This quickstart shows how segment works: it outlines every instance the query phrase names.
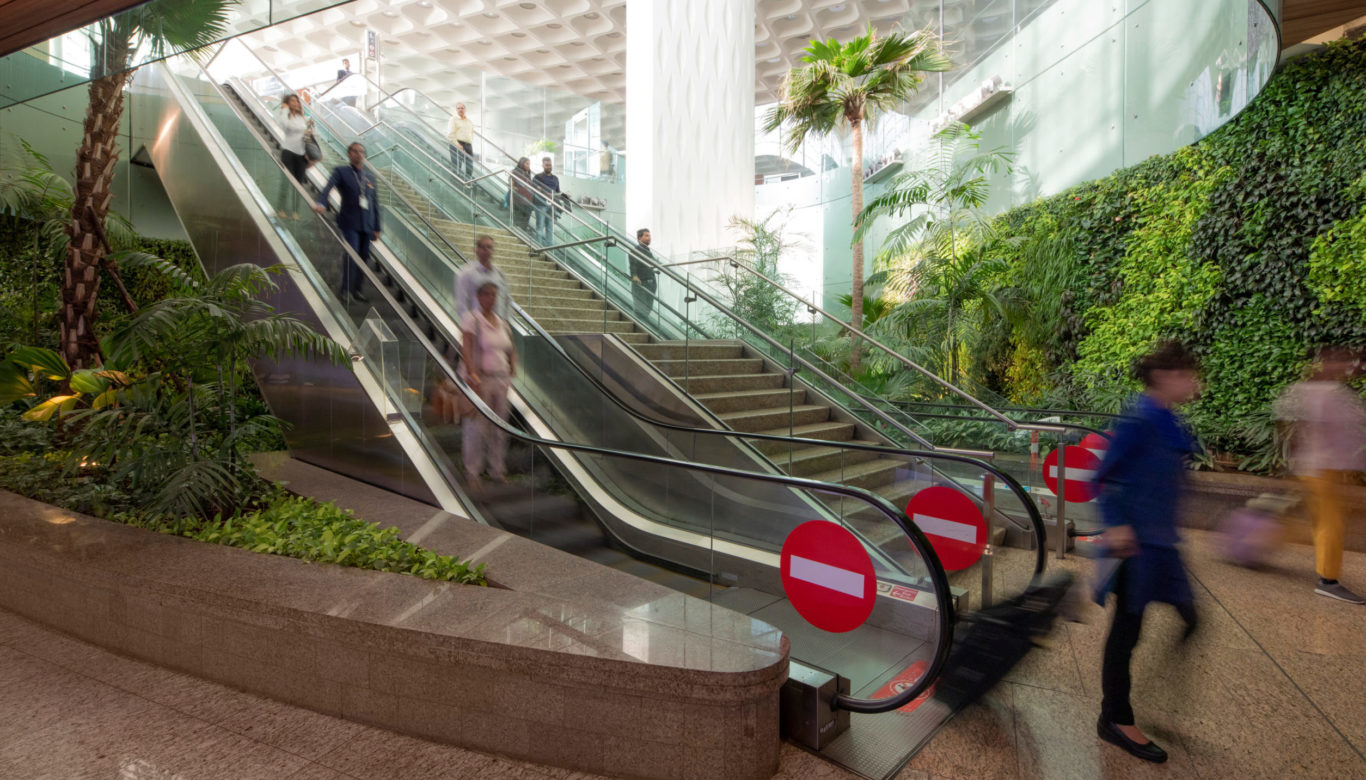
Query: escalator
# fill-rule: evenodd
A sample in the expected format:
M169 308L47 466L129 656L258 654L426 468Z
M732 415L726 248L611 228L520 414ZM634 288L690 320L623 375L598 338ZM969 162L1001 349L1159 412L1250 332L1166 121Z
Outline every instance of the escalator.
M327 220L308 211L311 194L287 178L248 98L218 87L223 80L183 58L161 68L136 97L158 124L150 155L201 258L210 267L251 259L294 266L281 308L306 311L321 330L352 350L354 372L301 364L262 366L259 377L272 409L296 425L289 442L297 455L364 479L386 459L410 463L399 480L377 480L455 511L612 563L779 626L792 640L793 659L808 666L829 666L851 681L837 708L858 713L850 730L821 753L869 776L889 776L948 715L923 707L915 717L873 715L905 706L933 680L947 652L955 610L946 576L926 537L888 500L860 487L789 476L745 439L788 451L811 444L775 435L746 437L703 425L711 414L685 394L662 392L642 380L651 374L615 334L586 333L552 336L521 311L513 319L523 368L518 387L520 428L506 428L517 444L514 483L492 501L472 501L459 483L457 432L426 415L422 401L430 381L443 376L463 388L447 357L454 338L447 297L461 257L415 203L386 202L385 236L365 274L374 302L344 304L333 294L343 263L356 261ZM783 541L796 526L811 519L834 520L860 540L876 575L879 596L867 622L848 633L826 634L806 625L785 597L778 564ZM968 456L865 446L861 452L899 459L902 482L933 485L946 465L993 476L1011 489L1029 514L1023 491L1004 473Z

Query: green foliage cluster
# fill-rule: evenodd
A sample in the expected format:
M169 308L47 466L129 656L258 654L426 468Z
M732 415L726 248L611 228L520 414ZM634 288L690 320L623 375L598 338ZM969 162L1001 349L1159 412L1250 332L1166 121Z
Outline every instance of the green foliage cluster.
M970 346L973 378L1013 400L1112 410L1136 387L1128 373L1133 359L1159 338L1177 337L1192 345L1202 361L1206 390L1189 414L1209 448L1242 456L1245 469L1270 470L1281 460L1269 406L1281 389L1299 376L1311 346L1322 343L1366 343L1366 41L1333 43L1322 52L1288 62L1241 115L1197 144L1003 214L995 222L996 231L1015 240L998 248L1009 269L1002 280L1024 317L1006 318L976 333Z
M228 518L183 516L151 513L112 478L110 470L88 465L73 473L70 465L81 457L68 450L53 450L50 428L25 419L16 408L0 409L0 488L74 511L202 541L317 562L414 575L425 579L482 585L487 584L483 564L475 566L401 540L397 530L362 520L330 503L325 504L272 489L260 496L253 507L244 507Z

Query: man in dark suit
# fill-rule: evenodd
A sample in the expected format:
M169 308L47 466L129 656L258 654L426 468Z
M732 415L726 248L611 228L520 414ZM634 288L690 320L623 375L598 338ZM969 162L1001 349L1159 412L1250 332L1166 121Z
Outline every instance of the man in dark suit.
M642 228L637 231L638 245L629 257L631 279L633 286L633 300L636 314L643 319L650 315L654 307L656 284L656 273L653 267L645 258L654 259L650 249L651 235L648 229Z
M335 187L340 195L340 207L337 217L337 224L345 239L363 261L369 262L371 240L378 240L380 233L380 211L374 177L364 169L365 155L364 145L355 141L348 148L349 164L334 168L327 184L320 194L313 208L315 212L322 213L327 207L329 194ZM361 292L364 276L347 255L343 260L341 285L339 291L344 304L353 299L362 302L368 301Z

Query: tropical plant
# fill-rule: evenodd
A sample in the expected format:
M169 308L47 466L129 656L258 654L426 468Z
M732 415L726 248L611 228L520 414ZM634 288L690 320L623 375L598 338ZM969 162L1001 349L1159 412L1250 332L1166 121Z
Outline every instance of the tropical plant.
M785 223L790 210L778 209L761 219L748 219L738 216L732 218L728 226L741 235L733 263L723 266L715 280L727 294L730 307L742 319L756 324L772 333L784 331L795 321L798 300L765 281L760 275L784 285L791 283L779 270L779 261L783 253L794 245L785 232ZM729 328L735 327L727 317L722 326Z
M226 269L202 283L170 262L144 253L129 252L111 256L125 268L157 269L174 282L176 294L143 308L122 328L103 341L108 363L96 368L74 369L55 351L33 348L17 350L0 369L0 403L26 399L34 404L26 414L30 420L56 420L69 431L67 468L72 475L98 469L109 483L135 497L151 513L206 518L226 516L258 499L265 488L244 456L254 442L278 436L283 423L269 414L239 414L248 359L319 355L345 366L347 356L337 345L291 316L280 314L260 299L279 290L271 276L281 271L243 264ZM70 390L49 392L53 384Z
M77 153L75 183L69 215L66 267L62 289L62 316L61 353L72 368L89 368L99 361L99 346L94 327L102 271L118 272L107 258L113 248L105 225L112 195L111 186L119 153L119 127L123 112L124 89L135 70L131 68L136 53L144 47L154 56L203 46L223 35L227 24L227 12L236 0L153 0L104 18L87 29L92 51L87 113Z
M863 136L865 124L873 123L880 112L893 110L911 96L923 79L923 73L949 70L950 62L943 53L938 37L930 31L896 32L881 37L870 24L865 34L843 44L835 40L813 41L805 48L804 65L789 72L781 88L781 100L766 116L765 129L770 133L790 124L786 147L794 153L809 137L827 135L842 125L849 128L852 138L853 158L851 164L852 210L855 217L863 211ZM851 247L852 300L850 368L856 373L859 369L858 333L862 330L862 306L864 271L862 234L856 234Z
M904 221L889 233L878 256L881 269L869 279L869 284L885 284L885 294L901 302L878 323L889 330L895 328L898 339L939 344L942 353L939 375L949 382L960 382L965 348L978 333L1006 316L1008 297L1001 284L1008 266L998 253L1010 241L997 234L982 212L989 193L991 175L1010 170L1011 155L1000 149L981 152L979 136L963 124L954 124L939 133L929 166L897 175L886 193L874 200L858 215L855 236L860 239L880 216Z
M41 290L46 276L57 276L61 261L66 252L68 223L73 200L72 187L67 180L55 172L48 158L34 149L27 140L19 139L26 159L22 166L0 170L0 214L14 217L27 231L22 264L27 266L29 307L31 314L31 343L38 344L40 313L43 307ZM126 246L136 239L128 222L111 211L105 227L111 243L115 247ZM134 312L137 308L119 276L115 275L114 280L118 284L126 305Z

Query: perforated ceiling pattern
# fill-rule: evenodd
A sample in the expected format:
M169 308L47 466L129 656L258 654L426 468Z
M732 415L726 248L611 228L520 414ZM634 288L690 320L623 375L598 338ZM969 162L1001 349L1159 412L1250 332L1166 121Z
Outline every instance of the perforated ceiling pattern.
M366 28L381 34L386 78L390 83L416 87L446 105L465 98L479 82L479 72L508 77L530 84L553 87L593 100L624 102L626 0L357 0L351 3L253 34L251 42L279 68L286 69L335 60L358 50ZM938 23L938 0L756 0L755 50L756 102L773 102L782 77L799 59L799 53L813 37L844 36L863 29L870 23L883 32L899 24L916 26L917 17ZM498 96L506 105L485 104L485 111L515 110L532 97L510 86Z

